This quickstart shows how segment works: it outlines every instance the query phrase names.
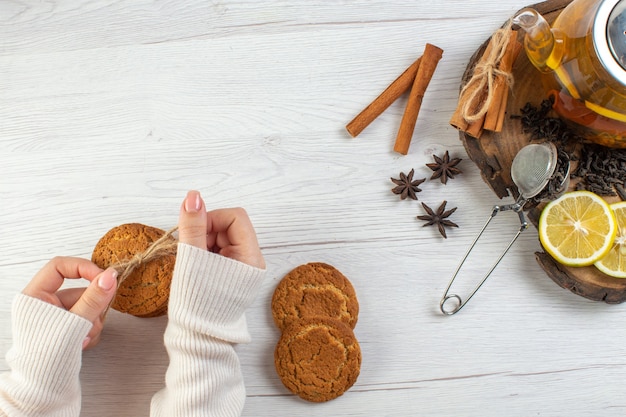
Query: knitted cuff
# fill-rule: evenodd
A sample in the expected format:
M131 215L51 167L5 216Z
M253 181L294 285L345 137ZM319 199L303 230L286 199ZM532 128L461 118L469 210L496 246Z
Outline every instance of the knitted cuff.
M168 308L169 318L188 329L236 343L249 341L244 313L258 293L265 271L246 264L187 244L179 243Z
M92 326L91 322L68 311L45 302L19 293L15 298L12 307L12 319L13 345L5 357L12 373L0 381L0 389L8 393L15 404L27 404L34 409L48 410L49 415L55 415L52 410L67 409L80 410L80 387L79 376L82 354L82 343Z

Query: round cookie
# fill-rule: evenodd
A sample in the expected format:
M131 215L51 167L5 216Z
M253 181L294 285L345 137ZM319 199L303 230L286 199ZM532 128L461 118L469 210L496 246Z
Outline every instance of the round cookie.
M287 274L276 287L272 299L272 313L275 324L281 330L293 321L309 317L323 316L340 320L353 329L356 325L358 316L359 306L355 291L351 283L344 275L331 265L317 262L298 266Z
M298 396L308 401L315 402L322 402L331 400L341 395L353 385L357 379L360 372L361 358L361 351L357 340L351 328L339 320L317 317L294 322L285 328L276 347L274 355L276 371L285 387Z
M154 317L166 314L170 287L175 261L175 254L163 256L157 259L136 267L120 286L111 307L119 311L140 317ZM145 251L151 244L165 234L163 230L137 223L131 223L118 226L108 231L97 243L92 254L92 261L101 268L106 268L112 264L130 259L137 253Z

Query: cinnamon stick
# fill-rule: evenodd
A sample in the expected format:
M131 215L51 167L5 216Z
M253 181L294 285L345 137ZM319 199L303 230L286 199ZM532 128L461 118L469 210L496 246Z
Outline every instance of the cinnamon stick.
M346 129L352 137L356 137L374 120L386 109L406 91L412 86L414 80L420 65L421 57L415 61L398 77L373 101L365 108L350 122L346 125Z
M503 95L500 101L500 107L497 112L497 119L493 128L494 129L487 129L496 132L501 132L504 125L505 116L508 102L509 93L509 89L505 89L502 94ZM488 112L487 117L490 113Z
M493 98L487 111L485 117L483 128L487 130L498 132L502 130L508 97L509 91L509 84L504 73L510 73L517 57L521 50L522 45L517 39L517 31L511 30L507 32L508 40L507 47L503 57L498 67L499 72L494 82Z
M394 146L394 151L406 155L408 151L421 105L424 94L431 80L438 63L442 56L443 50L433 45L427 43L417 72L410 93L400 125Z
M485 114L478 119L478 120L473 122L469 124L465 132L466 133L471 136L478 139L480 138L482 134L484 129L483 128L485 118Z

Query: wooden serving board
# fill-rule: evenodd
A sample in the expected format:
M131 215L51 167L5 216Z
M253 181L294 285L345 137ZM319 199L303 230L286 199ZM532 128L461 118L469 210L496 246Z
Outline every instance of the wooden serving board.
M485 131L478 140L460 131L460 137L470 158L480 169L483 179L499 198L518 195L516 187L511 179L510 172L511 163L519 150L530 142L530 136L523 134L520 120L508 117L520 113L520 109L528 102L538 106L547 96L544 89L540 88L542 81L540 74L532 65L522 50L513 67L514 85L507 104L507 115L502 131L498 133ZM588 299L610 303L620 303L626 301L626 279L613 278L604 274L592 266L578 268L568 267L558 263L546 252L536 252L534 257L550 278L560 286ZM549 0L529 6L540 12L551 23L572 0ZM489 39L472 56L461 81L464 83L471 77L475 64L482 55ZM534 209L529 214L529 218L536 226L540 210Z

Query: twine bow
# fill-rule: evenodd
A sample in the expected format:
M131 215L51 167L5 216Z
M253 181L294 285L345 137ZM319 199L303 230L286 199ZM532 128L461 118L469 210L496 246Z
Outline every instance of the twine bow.
M512 18L505 26L497 30L492 36L490 45L485 52L486 56L476 65L472 76L462 89L460 94L461 96L468 91L468 95L462 107L462 116L469 124L477 121L484 117L489 108L494 96L494 85L497 77L501 76L509 87L513 84L513 77L511 73L499 69L499 65L506 52L508 44L511 38L506 34L511 30L512 24Z

